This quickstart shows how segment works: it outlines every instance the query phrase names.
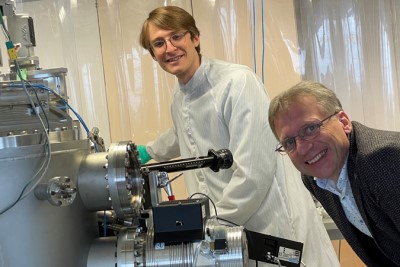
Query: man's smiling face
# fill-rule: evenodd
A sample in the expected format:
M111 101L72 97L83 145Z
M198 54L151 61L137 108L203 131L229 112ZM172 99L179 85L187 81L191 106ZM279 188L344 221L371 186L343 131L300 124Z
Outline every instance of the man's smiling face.
M164 30L150 23L148 30L150 44L154 43L157 40L165 40L165 45L161 49L153 50L154 58L164 70L176 76L181 83L187 83L192 77L200 65L200 57L195 48L201 43L198 34L192 37L190 32L169 30ZM185 33L181 39L173 45L173 41L171 44L171 39L175 33Z
M310 140L305 140L299 135L299 129L310 123L319 122L333 114L326 114L318 104L314 96L305 96L289 104L288 109L277 114L275 121L276 132L280 141L297 136L295 139L296 145L294 150L288 154L293 163L300 172L304 174L320 178L326 178L337 179L343 166L347 156L349 147L349 141L347 135L351 132L352 128L351 121L345 112L341 111L324 122L321 126L318 134Z

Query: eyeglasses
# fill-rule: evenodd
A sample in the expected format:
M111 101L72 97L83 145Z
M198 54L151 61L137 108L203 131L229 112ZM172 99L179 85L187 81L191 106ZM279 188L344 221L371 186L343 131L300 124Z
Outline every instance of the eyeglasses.
M280 154L285 155L295 150L296 148L296 139L297 137L301 137L302 139L307 141L312 139L318 136L320 132L320 129L324 122L328 120L337 114L340 111L336 111L335 113L331 115L320 121L312 122L314 123L309 123L304 125L299 129L298 134L297 136L287 138L280 142L277 146L275 150L275 152L279 152Z
M185 40L184 38L185 36L189 31L184 31L186 32L180 32L172 33L170 37L171 38L161 38L157 39L151 43L151 45L153 52L158 53L164 53L166 49L167 45L166 44L168 40L174 47L175 47L179 46L183 44Z

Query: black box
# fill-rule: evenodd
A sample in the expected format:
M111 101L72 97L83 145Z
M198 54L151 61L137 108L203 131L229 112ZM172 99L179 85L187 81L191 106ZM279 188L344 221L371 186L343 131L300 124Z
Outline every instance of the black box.
M154 235L154 243L171 243L194 242L204 240L204 226L205 220L209 218L210 215L209 210L209 200L205 198L197 199L179 200L162 202L157 206L152 207L153 213Z
M273 236L246 230L246 236L248 243L249 260L250 259L263 262L278 264L274 262L267 259L267 254L269 253L273 256L279 258L280 262L282 266L293 267L300 267L303 248L303 243L295 241L285 239Z

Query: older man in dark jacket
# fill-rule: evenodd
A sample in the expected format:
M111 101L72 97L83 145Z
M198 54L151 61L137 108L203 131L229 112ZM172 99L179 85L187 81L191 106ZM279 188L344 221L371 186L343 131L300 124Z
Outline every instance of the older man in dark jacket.
M320 202L327 212L332 218L347 241L360 258L369 266L400 266L400 133L371 129L357 122L352 122L343 110L340 102L334 93L319 83L304 81L284 92L272 100L269 111L269 120L275 135L280 141L276 150L282 154L288 154L295 166L303 175L303 181L307 188Z

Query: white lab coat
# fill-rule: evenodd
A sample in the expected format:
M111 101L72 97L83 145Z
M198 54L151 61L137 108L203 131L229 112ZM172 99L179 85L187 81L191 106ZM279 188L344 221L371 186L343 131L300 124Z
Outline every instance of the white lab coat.
M304 243L303 256L302 261L309 267L321 267L340 266L337 257L310 195L302 183L300 174L293 166L289 159L274 152L277 142L269 126L268 119L269 98L260 79L246 66L208 59L203 56L201 65L187 85L179 84L174 95L171 111L174 125L156 140L148 144L147 151L156 161L164 161L178 157L187 158L207 155L209 149L216 150L226 148L232 151L234 162L230 169L214 172L208 168L197 169L183 173L189 195L198 192L208 195L216 204L218 216L243 226L250 230Z

